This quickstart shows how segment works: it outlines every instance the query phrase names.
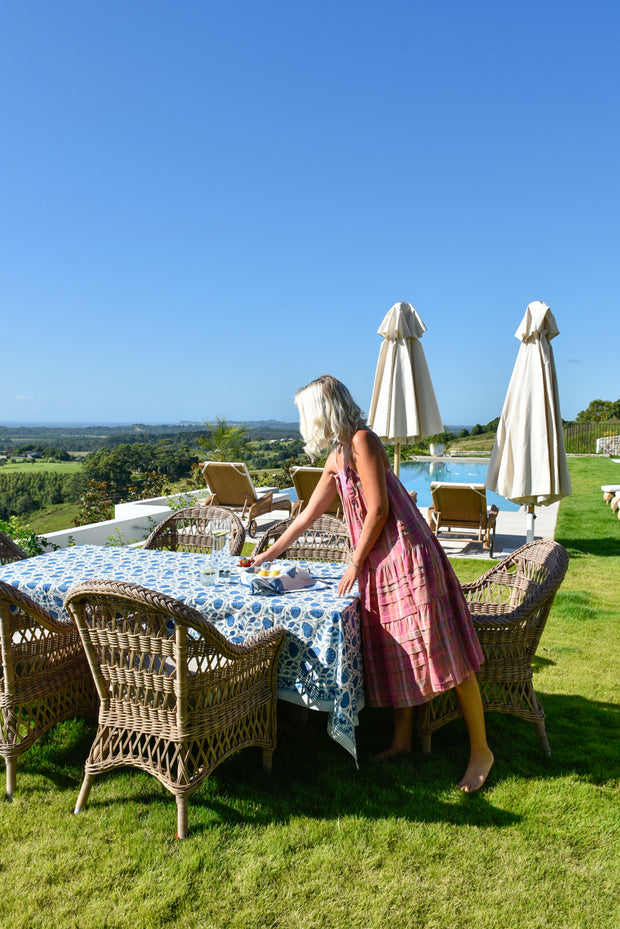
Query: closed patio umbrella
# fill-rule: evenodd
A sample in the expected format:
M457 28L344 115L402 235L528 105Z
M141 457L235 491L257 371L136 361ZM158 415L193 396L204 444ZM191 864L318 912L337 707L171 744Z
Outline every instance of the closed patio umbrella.
M528 508L527 542L534 538L534 507L552 504L572 492L565 451L557 381L551 340L560 332L549 307L540 300L528 304L525 315L515 335L521 342L500 419L486 479L486 488Z
M383 338L377 365L368 419L368 423L381 439L395 445L394 468L396 475L400 474L400 444L412 444L427 436L443 432L443 425L423 349L420 340L426 328L417 311L408 303L401 302L395 304L385 316L378 331Z

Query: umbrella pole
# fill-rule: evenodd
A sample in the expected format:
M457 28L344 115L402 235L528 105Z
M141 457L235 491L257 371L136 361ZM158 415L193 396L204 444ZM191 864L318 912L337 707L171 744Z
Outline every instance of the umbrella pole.
M394 449L394 471L397 477L401 476L400 475L401 451L401 447L400 443L396 443Z
M527 508L527 521L526 542L534 541L534 524L536 518L533 505L529 505Z

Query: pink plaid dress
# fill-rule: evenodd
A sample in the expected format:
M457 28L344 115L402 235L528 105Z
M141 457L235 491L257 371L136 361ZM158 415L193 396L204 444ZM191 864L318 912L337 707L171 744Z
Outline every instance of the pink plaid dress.
M445 554L404 487L391 469L386 472L390 512L381 534L361 568L359 578L366 699L368 705L398 707L414 706L430 700L435 694L451 689L481 667L483 657L469 612L457 578ZM338 488L353 544L359 540L367 509L359 476L347 463L337 475Z

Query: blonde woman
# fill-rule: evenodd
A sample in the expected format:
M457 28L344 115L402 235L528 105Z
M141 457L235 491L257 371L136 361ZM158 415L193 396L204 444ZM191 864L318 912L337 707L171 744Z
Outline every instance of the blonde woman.
M254 558L255 565L276 558L324 512L338 491L355 551L338 586L339 596L349 594L355 582L359 583L366 705L394 708L394 731L391 745L379 757L387 759L411 751L414 707L429 700L438 693L454 688L470 734L470 758L459 786L465 792L477 791L484 783L495 759L487 744L482 703L475 673L484 658L457 578L445 554L392 469L381 441L365 424L362 412L343 383L330 376L322 376L301 389L294 398L300 414L300 429L307 453L313 457L331 448L322 476L306 508L268 551Z

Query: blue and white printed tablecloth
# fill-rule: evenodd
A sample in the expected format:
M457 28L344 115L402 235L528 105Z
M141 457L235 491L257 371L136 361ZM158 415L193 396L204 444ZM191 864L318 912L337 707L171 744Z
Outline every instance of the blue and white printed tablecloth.
M236 573L230 579L215 586L204 586L201 576L205 556L195 554L95 546L75 546L0 567L0 579L20 589L55 617L68 618L63 600L71 587L82 581L96 578L128 581L171 595L201 612L231 641L239 643L260 631L278 625L286 629L287 633L278 668L278 694L281 698L328 712L329 735L350 752L356 760L355 726L364 701L358 598L336 596L337 583L344 571L343 563L298 562L324 583L319 586L270 597L252 594L248 586L241 584Z

